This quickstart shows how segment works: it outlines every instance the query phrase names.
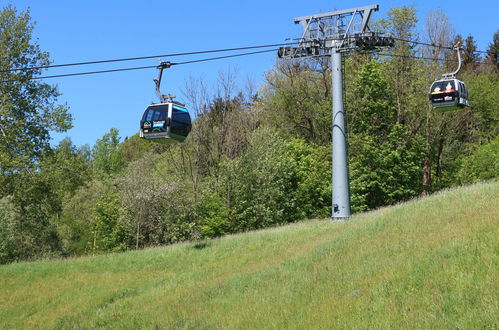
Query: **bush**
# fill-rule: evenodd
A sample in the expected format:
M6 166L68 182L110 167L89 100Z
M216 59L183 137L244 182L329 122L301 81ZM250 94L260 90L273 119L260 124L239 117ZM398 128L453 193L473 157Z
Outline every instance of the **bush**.
M350 169L352 200L352 211L357 212L392 204L417 196L421 193L421 183L422 171L421 166L424 155L425 145L424 141L416 136L412 136L406 128L400 125L395 125L388 135L386 141L379 143L372 136L358 135L353 135L350 141L351 148Z
M458 180L460 184L466 184L493 179L499 177L499 138L496 137L495 139L488 143L481 146L474 151L472 155L464 159L458 172Z
M17 260L20 255L19 249L17 245L17 238L19 234L17 230L16 221L17 214L16 209L12 201L12 196L8 196L0 199L0 264L8 263Z

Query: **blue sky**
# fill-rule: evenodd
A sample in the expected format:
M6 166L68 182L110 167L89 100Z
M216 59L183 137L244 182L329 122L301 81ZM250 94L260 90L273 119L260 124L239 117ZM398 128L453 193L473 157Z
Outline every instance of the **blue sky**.
M463 1L372 1L368 0L304 1L258 1L161 1L157 0L121 1L15 0L1 2L0 7L11 2L18 10L30 9L32 18L36 23L34 34L43 50L48 51L54 64L194 51L224 48L280 43L289 37L298 37L301 31L298 25L293 24L293 18L338 9L344 9L374 4L380 4L380 10L374 14L374 19L383 18L391 6L413 5L417 10L421 23L429 9L440 9L445 11L456 31L465 37L470 34L474 36L480 50L486 50L494 33L499 27L497 16L499 1L491 0L477 2ZM78 147L84 144L92 145L112 127L119 129L122 138L137 133L139 119L144 109L149 103L157 101L152 80L158 74L156 69L51 79L45 81L57 85L62 94L60 101L68 104L74 117L74 128L62 134L53 134L53 144L68 135ZM266 53L252 56L195 64L176 66L166 71L163 92L176 94L178 100L182 101L185 82L190 77L203 79L214 90L219 70L237 70L240 85L248 76L260 86L264 81L264 73L275 64L275 53ZM85 71L102 70L135 66L157 65L157 59L76 67L46 71L45 75ZM203 58L204 54L190 57L166 58L162 60L179 61Z

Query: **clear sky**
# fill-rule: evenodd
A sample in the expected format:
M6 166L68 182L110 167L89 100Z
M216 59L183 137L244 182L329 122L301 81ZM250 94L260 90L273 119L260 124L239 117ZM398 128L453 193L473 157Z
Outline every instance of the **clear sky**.
M10 4L23 11L30 8L31 16L36 23L34 34L43 50L48 51L54 64L194 51L279 43L290 37L299 37L300 27L293 23L293 18L323 12L376 4L380 4L380 10L374 14L373 19L383 18L390 7L408 5L416 7L420 22L424 22L425 14L431 9L440 9L446 12L456 32L464 36L473 35L477 41L479 50L486 50L494 33L499 27L497 16L499 0L471 1L460 0L448 1L398 1L345 0L327 1L323 0L303 1L288 0L220 1L123 0L119 1L93 0L1 0L0 7ZM74 117L74 128L63 134L53 134L55 143L68 135L78 147L84 144L92 145L112 127L118 128L122 137L134 135L138 130L139 120L146 105L157 101L152 80L158 74L156 69L50 79L45 82L57 85L62 94L60 101L68 104ZM182 91L189 77L204 79L211 88L215 88L218 72L229 68L237 70L240 84L249 76L258 84L264 83L264 73L275 64L275 53L267 53L245 57L171 67L166 71L163 92L176 94L179 101L183 98ZM157 59L136 61L47 70L44 75L151 65L159 64ZM177 58L162 58L173 62L215 56L211 54Z

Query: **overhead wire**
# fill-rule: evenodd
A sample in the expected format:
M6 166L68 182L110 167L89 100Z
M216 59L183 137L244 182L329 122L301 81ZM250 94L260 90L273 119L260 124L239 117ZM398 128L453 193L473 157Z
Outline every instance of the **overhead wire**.
M150 56L134 57L93 61L49 65L43 66L14 68L0 71L0 73L4 73L16 71L24 71L75 66L118 62L148 59L155 58L193 55L242 50L254 49L281 46L291 46L299 42L288 42L286 43L260 45L220 49L178 53L166 54ZM128 71L139 70L143 69L158 68L153 64L152 66L144 66L103 70L81 72L33 77L30 79L44 79L77 76ZM268 49L265 50L214 57L180 62L172 62L171 65L179 65L196 63L216 60L244 56L277 51L277 49ZM440 61L456 61L451 59L431 58L429 57L393 54L381 53L376 54L383 56L389 56ZM437 48L453 50L453 47L439 45L393 37L395 40ZM483 62L477 62L477 64L486 64Z
M433 47L443 49L454 50L454 47L449 46L445 46L431 43L419 42L420 41L409 40L392 36L393 39L410 43L416 44ZM476 50L473 52L479 53L488 54L487 51L477 50Z
M299 44L299 40L294 42L280 43L261 45L247 46L239 47L197 51L189 52L177 53L154 55L135 57L122 58L102 60L79 62L59 64L54 64L29 67L18 67L5 70L0 70L0 73L19 71L34 70L65 67L74 66L88 65L110 63L126 61L131 61L148 59L166 57L171 57L206 54L211 53L235 51L282 46L287 46ZM423 45L433 47L452 50L453 47L427 43L418 41L395 37L392 37L393 39L410 43ZM477 50L478 53L488 53L485 51L481 51Z
M420 59L438 61L457 62L459 60L440 58L436 58L420 56L394 54L380 53L376 52L378 53L371 53L373 54L377 54L383 56L398 57L405 58ZM487 64L484 62L476 62L474 63L481 64Z
M65 77L86 75L95 74L117 72L124 71L139 70L143 69L158 68L155 64L154 66L146 66L116 69L85 72L73 73L56 75L44 76L33 77L30 79L39 79L58 78ZM252 52L244 53L215 57L196 60L187 61L181 62L172 62L170 66L189 64L216 60L229 58L245 56L263 53L270 52L274 52L278 49L271 49L269 50L258 51Z
M87 65L109 63L127 61L131 61L148 59L166 57L173 57L204 54L222 52L226 52L244 50L263 48L275 47L282 46L287 46L296 44L299 42L288 42L284 43L261 45L249 46L230 48L196 51L190 52L176 53L155 55L136 57L123 58L102 60L79 62L60 64L55 64L39 66L27 67L21 67L13 68L5 70L1 70L0 73L3 73L15 71L21 71L34 70L54 68Z
M433 44L416 41L412 40L408 40L403 38L393 37L392 35L392 38L399 41L403 41L408 43L417 44L433 47L438 48L451 50L455 49L453 47L440 45Z

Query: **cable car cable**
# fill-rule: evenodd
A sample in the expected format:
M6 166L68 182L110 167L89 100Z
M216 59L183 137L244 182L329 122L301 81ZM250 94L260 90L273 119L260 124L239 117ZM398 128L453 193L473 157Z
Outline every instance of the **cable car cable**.
M249 46L241 47L199 51L180 53L165 54L150 56L135 57L114 59L93 61L58 64L30 67L21 67L4 70L0 70L0 73L4 73L16 71L22 71L44 69L74 66L98 64L126 61L142 60L147 59L165 57L185 56L190 55L196 55L209 53L224 52L231 51L252 49L273 47L290 45L299 44L299 42L289 42L287 43L273 44ZM452 50L454 48L445 46L432 44L400 38L392 37L396 40L433 47ZM478 53L488 53L485 51L481 51L477 50ZM102 73L106 72L109 70L102 70ZM96 71L96 73L101 73L100 71ZM124 71L119 69L118 71ZM114 71L109 71L110 72L116 72Z
M75 76L87 75L104 73L108 73L124 71L139 70L144 69L157 68L157 64L153 66L146 66L116 69L95 71L75 73L45 76L35 77L30 78L33 79L40 79L57 78ZM269 52L276 52L278 49L270 49L272 50L267 50L251 52L224 56L210 58L181 62L174 62L170 65L178 65L189 64L208 61L223 59L251 55Z
M240 49L247 49L264 48L273 46L290 45L298 43L293 41L292 43L274 44L253 46L212 50L201 51L185 53L179 53L140 57L116 59L97 61L72 63L34 67L18 68L0 71L0 73L3 73L15 71L23 71L39 69L71 66L93 64L109 63L114 62L146 59L170 56L179 56L199 54L218 52L232 51ZM142 69L156 68L156 66L143 66L139 67L125 68L76 73L53 75L47 76L33 77L30 79L43 79L76 76L125 71L139 70ZM172 65L188 64L213 60L249 55L276 51L276 49L245 53L204 59L173 63ZM409 58L456 62L458 61L447 59L436 59L427 57L415 56L408 56L392 54L386 54L378 53L379 55L386 56L405 57ZM393 38L400 41L415 43L438 48L452 49L447 47L399 38ZM478 64L487 64L483 62L475 62ZM476 51L485 53L484 51Z
M79 62L62 64L58 64L42 66L28 67L21 67L4 70L0 71L0 73L3 73L15 71L22 71L44 69L62 67L85 65L96 64L111 63L115 62L128 61L140 60L164 57L171 57L203 54L221 52L244 50L282 46L291 45L297 44L299 42L289 42L287 43L261 45L232 48L209 50L180 53L165 54L150 56L135 57L114 59L83 62Z
M383 56L399 57L404 58L420 59L436 61L440 61L453 62L457 63L459 61L457 60L449 59L435 58L418 56L402 55L396 54L376 53L370 53L373 54L377 54ZM488 64L485 62L474 62L477 64Z
M446 46L433 44L422 42L409 40L401 38L393 37L392 37L393 39L410 43L423 45L438 48L452 50L454 50L454 48L450 46ZM487 54L487 51L477 50L475 50L475 52L480 53Z
M449 46L438 45L421 42L417 41L409 40L401 38L395 37L391 37L394 39L399 41L403 41L409 43L418 44L432 47L444 49L453 50L453 48Z
M86 72L74 73L55 75L46 76L32 77L31 80L39 79L58 78L65 77L78 76L95 74L106 73L118 72L125 71L139 70L144 69L155 68L158 66L144 66L140 67L125 68L106 70L94 71Z
M275 52L279 49L272 49L270 50L257 51L253 52L239 54L216 57L204 59L187 61L183 62L172 63L171 65L179 65L195 63L208 61L222 59L250 55L263 53L270 52Z
M154 68L158 67L155 65L153 66L146 66L116 69L95 71L65 74L45 76L36 77L32 77L31 80L40 79L58 78L65 77L78 76L95 74L106 73L111 73L116 72L137 70ZM273 50L268 50L224 56L204 59L181 62L175 62L170 65L178 65L195 63L208 61L243 56L275 51L278 49L271 49ZM436 59L427 57L413 56L393 54L377 53L370 53L371 55L378 54L376 55L396 57L431 60L453 62L457 62L456 60L446 59ZM487 64L484 62L477 62L477 64ZM5 83L6 81L2 81Z

